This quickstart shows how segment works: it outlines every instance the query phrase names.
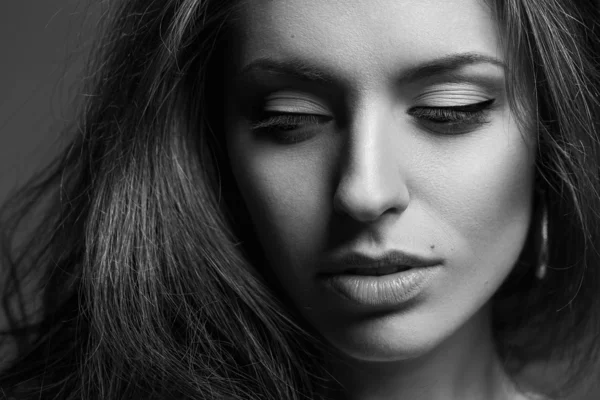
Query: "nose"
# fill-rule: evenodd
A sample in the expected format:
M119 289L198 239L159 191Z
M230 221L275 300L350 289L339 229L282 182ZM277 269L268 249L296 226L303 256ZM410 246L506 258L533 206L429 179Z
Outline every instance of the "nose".
M409 193L403 173L402 162L402 155L399 151L398 140L398 129L391 112L386 112L384 107L376 111L373 107L355 118L349 129L345 156L342 162L340 175L334 195L333 203L335 211L347 215L360 222L374 222L386 214L403 212L409 204Z

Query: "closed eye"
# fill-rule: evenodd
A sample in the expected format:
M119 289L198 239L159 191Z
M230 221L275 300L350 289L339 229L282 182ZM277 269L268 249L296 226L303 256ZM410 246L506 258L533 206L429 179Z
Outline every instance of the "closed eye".
M271 112L265 114L258 120L252 124L251 129L257 134L270 136L277 142L290 144L300 142L308 139L314 135L312 128L325 124L333 119L331 116L310 114L290 113L275 113Z
M466 128L473 126L484 124L488 122L487 113L496 99L491 99L482 102L459 106L445 107L428 107L420 106L411 108L407 113L429 127L440 129L450 129L457 132L444 132L447 133L458 133L461 127Z
M332 119L328 116L310 114L288 113L268 113L263 116L264 117L252 125L252 130L270 130L274 129L286 131L293 130L309 125L322 124Z
M487 123L487 112L493 104L496 99L492 99L481 102L459 106L443 107L413 107L407 112L431 130L437 133L453 134L462 133L476 126ZM258 134L268 136L277 142L288 144L298 143L314 136L315 132L311 129L330 122L333 116L312 114L266 112L252 124L251 129Z

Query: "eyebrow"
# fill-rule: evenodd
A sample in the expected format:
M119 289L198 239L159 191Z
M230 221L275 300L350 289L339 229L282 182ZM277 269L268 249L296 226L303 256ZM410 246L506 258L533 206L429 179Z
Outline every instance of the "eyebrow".
M242 79L255 73L262 72L285 75L301 80L318 83L332 84L339 81L332 72L320 68L304 60L296 58L281 60L270 58L259 58L247 64L237 75L236 79ZM422 63L410 67L402 72L399 78L399 82L407 82L425 79L438 75L453 73L467 66L485 63L491 64L506 69L506 65L498 59L493 57L478 53L469 52L467 53L457 53L426 61Z

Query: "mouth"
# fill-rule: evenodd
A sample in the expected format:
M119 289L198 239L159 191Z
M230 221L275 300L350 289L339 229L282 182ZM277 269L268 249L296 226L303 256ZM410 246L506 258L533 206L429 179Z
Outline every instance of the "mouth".
M358 307L362 310L366 307L374 307L378 309L382 307L397 307L418 297L426 291L430 283L441 275L443 260L438 258L426 257L404 252L394 251L375 256L355 252L351 253L333 254L319 270L318 281L324 289L348 307Z
M413 269L429 267L442 264L442 260L435 258L427 257L400 251L392 251L373 256L357 252L351 252L340 254L335 254L325 261L324 266L321 270L321 274L330 276L335 275L381 276L389 275L404 272Z
M381 267L353 268L346 269L341 273L350 275L373 276L381 276L393 274L411 269L411 267L405 266L383 266Z

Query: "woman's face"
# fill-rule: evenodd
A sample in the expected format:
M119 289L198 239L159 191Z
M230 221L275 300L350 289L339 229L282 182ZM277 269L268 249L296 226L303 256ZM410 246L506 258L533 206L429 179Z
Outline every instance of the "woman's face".
M288 296L301 313L334 346L348 356L363 360L399 360L417 357L447 339L480 312L515 264L525 241L531 213L535 144L514 120L504 89L503 53L492 12L481 0L298 0L278 1L256 0L240 10L237 22L239 33L232 60L226 130L232 168L271 267Z

